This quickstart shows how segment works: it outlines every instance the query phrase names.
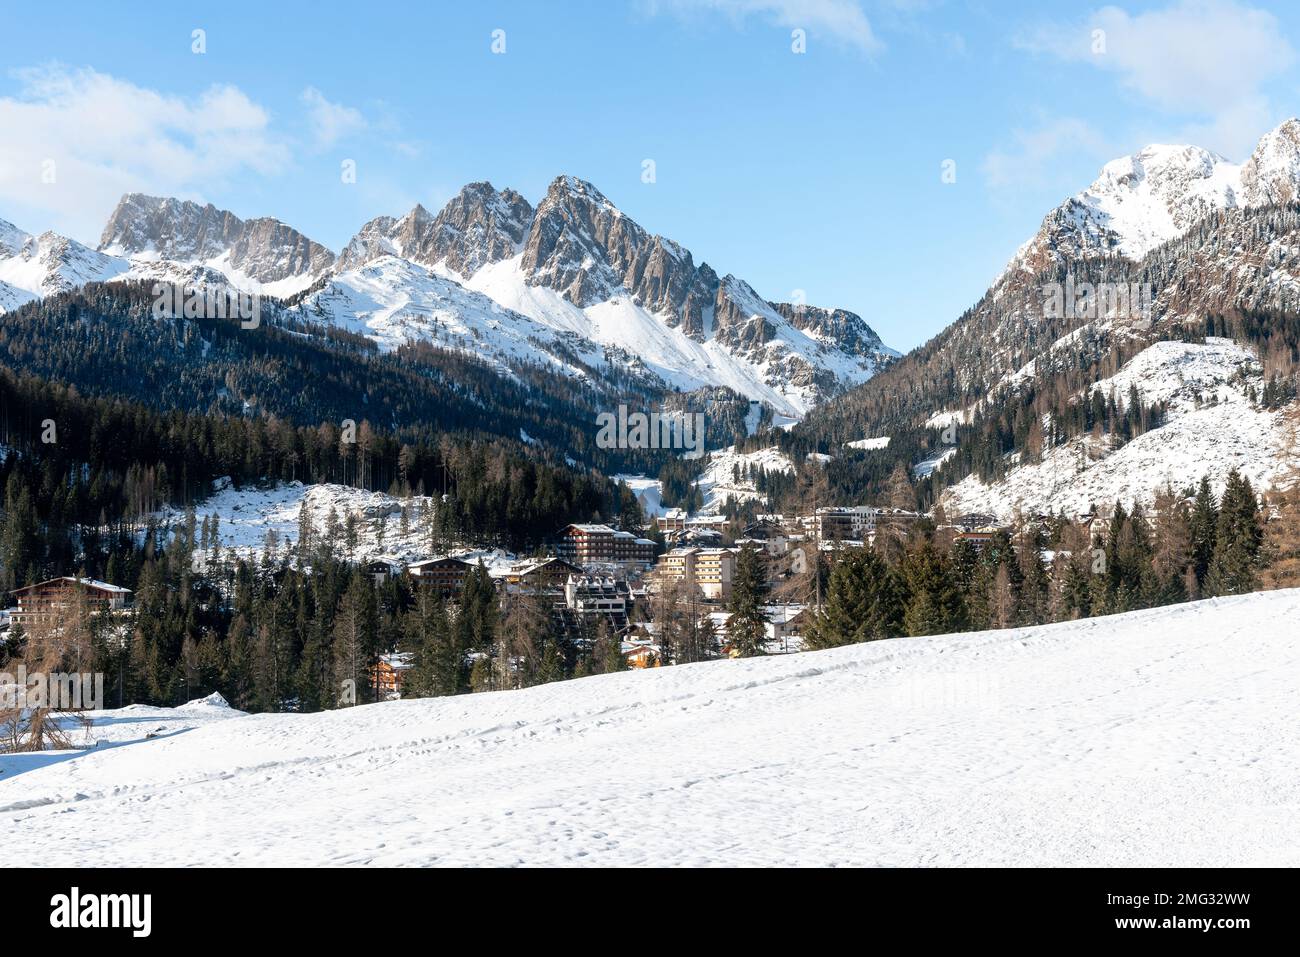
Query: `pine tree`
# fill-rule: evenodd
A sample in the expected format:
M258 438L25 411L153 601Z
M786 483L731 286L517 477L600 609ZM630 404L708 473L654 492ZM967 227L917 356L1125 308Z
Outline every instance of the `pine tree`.
M591 657L594 669L598 673L611 673L626 670L626 662L621 652L621 641L614 631L607 618L601 616L596 625Z
M467 689L468 680L462 631L453 625L444 602L437 595L423 594L409 618L409 644L415 648L415 659L410 678L414 696L442 696L458 694Z
M1261 583L1268 588L1283 588L1300 587L1300 479L1293 478L1291 486L1275 491L1270 498L1270 505L1275 515L1265 526L1265 552L1269 564L1261 576Z
M931 543L927 542L905 559L904 570L910 597L904 617L904 625L908 634L914 636L949 633L962 630L965 624L965 612L963 600L950 563Z
M728 609L731 613L728 628L732 657L753 657L765 654L765 626L767 621L762 608L762 601L766 591L766 581L762 557L757 548L751 541L741 547L737 560Z
M888 481L888 499L891 508L913 511L916 509L916 495L907 466L901 461L897 461L894 466Z
M1206 594L1214 596L1241 594L1253 590L1258 584L1258 563L1263 537L1257 501L1249 480L1240 476L1235 469L1229 474L1220 507L1215 533L1215 547L1205 581Z
M560 654L558 643L552 639L547 639L544 644L538 669L534 680L538 685L562 680L566 677L563 665L563 660Z
M354 692L357 703L375 699L373 668L378 654L376 621L377 613L371 577L358 567L353 572L346 591L340 600L335 616L334 633L335 678L338 688Z
M852 548L843 552L832 569L828 583L826 600L821 614L813 616L805 631L804 646L810 649L821 649L903 635L903 619L904 607L901 583L896 574L877 554L867 548Z
M1189 569L1191 573L1191 581L1195 581L1191 524L1191 507L1169 488L1156 494L1154 514L1155 518L1152 540L1151 569L1155 587L1146 604L1152 606L1179 602L1188 599L1187 585Z
M1193 504L1190 518L1191 558L1197 581L1203 585L1215 548L1215 541L1218 522L1218 506L1207 475L1201 479Z

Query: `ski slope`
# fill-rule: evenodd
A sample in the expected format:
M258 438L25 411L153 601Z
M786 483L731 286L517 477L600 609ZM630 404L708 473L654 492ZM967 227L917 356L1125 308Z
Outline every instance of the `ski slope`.
M42 860L61 865L1200 865L1300 865L1300 726L1294 718L1300 659L1300 590L1293 589L1038 628L885 642L767 659L721 662L575 680L519 692L396 702L316 715L240 716L0 777L0 821Z

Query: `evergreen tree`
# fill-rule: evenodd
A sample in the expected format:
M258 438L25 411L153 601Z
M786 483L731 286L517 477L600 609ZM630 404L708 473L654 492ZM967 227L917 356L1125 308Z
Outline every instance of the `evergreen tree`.
M909 593L909 599L904 618L904 627L909 635L916 636L948 633L962 630L965 623L965 610L960 589L953 573L951 562L928 542L907 557L904 564L904 573Z
M408 620L408 643L415 648L415 659L409 680L414 696L443 696L461 693L469 687L462 630L452 624L446 605L438 595L422 594Z
M865 548L850 548L841 554L830 575L825 603L821 614L813 616L805 631L804 642L806 648L819 649L900 636L904 633L903 626L904 603L902 586L895 572L874 552Z
M747 542L741 548L737 558L728 609L731 613L728 627L732 656L737 657L751 657L765 654L765 627L767 620L763 611L762 603L766 590L766 579L762 555L752 542Z
M1215 549L1218 520L1218 506L1207 475L1201 479L1193 504L1190 518L1191 552L1192 565L1198 583L1203 584Z
M376 606L372 580L361 568L356 568L340 601L335 615L334 640L335 679L339 689L352 691L358 703L377 698L373 668L378 657L377 638Z
M1214 596L1240 594L1254 590L1258 582L1258 564L1263 537L1257 500L1250 482L1234 469L1228 476L1215 531L1215 547L1205 581L1206 594Z

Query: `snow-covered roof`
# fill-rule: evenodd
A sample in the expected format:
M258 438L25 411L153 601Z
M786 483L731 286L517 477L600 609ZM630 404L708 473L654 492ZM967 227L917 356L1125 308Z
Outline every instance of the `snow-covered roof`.
M61 581L67 581L76 582L97 590L118 594L130 594L132 590L98 580L86 578L81 578L70 576L59 576L54 578L13 590L14 594L23 592Z

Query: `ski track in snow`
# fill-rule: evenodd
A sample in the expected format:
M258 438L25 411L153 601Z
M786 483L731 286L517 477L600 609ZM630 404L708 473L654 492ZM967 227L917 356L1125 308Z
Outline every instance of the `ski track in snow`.
M518 692L386 703L326 714L244 716L0 778L0 822L59 865L582 865L1300 865L1300 783L1293 771L1300 735L1294 716L1295 677L1300 673L1300 589L1027 629L890 641L778 658L720 662L576 680Z

